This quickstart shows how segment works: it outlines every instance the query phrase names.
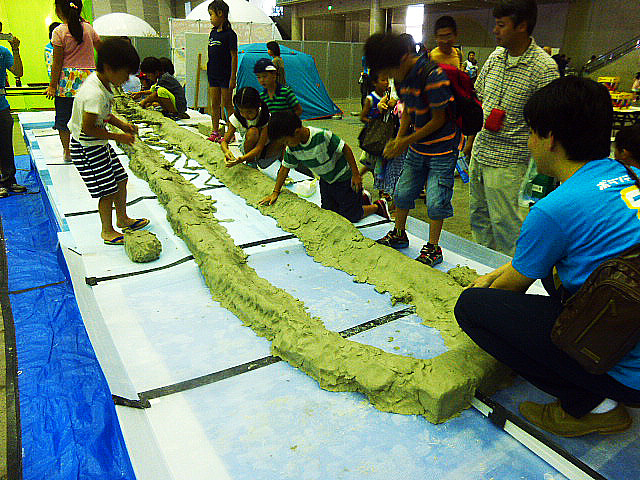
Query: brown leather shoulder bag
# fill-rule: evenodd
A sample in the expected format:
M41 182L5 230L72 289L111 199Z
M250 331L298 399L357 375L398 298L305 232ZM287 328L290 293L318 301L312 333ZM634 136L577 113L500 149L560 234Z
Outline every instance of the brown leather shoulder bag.
M551 332L551 338L554 344L582 365L585 370L594 374L605 374L640 342L640 245L636 245L617 256L605 261L594 270L577 292L566 300ZM625 164L630 177L634 179L640 189L640 181L634 171Z

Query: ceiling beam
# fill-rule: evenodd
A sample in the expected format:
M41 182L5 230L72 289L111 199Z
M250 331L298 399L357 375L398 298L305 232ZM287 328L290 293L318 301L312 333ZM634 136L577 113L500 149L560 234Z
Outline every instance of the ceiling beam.
M303 16L321 16L328 15L345 14L357 12L369 12L372 0L277 0L277 6L298 6L298 15ZM391 9L421 3L428 7L443 11L456 10L466 10L491 8L497 4L500 0L424 0L421 2L418 0L379 0L379 7L385 9ZM542 4L547 3L568 3L573 0L539 0L538 3Z

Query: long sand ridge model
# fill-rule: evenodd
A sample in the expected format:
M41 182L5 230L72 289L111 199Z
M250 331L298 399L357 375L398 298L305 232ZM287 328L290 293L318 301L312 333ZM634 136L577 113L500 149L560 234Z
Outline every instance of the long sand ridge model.
M214 216L215 206L211 199L199 193L195 186L185 179L160 152L139 141L130 146L121 145L130 158L129 166L134 173L148 182L167 212L167 217L175 232L187 245L197 262L214 299L233 313L258 334L270 340L272 353L312 376L325 390L361 392L378 410L403 414L420 414L433 423L443 422L468 407L476 389L488 392L495 390L506 378L506 369L472 342L459 328L454 318L453 309L462 288L452 276L436 270L417 266L413 259L364 237L348 220L283 190L277 202L269 207L259 207L257 202L273 190L273 181L257 170L241 165L231 169L225 167L223 154L212 143L166 119L159 113L142 110L133 102L121 97L117 102L118 111L132 121L153 125L156 137L167 141L162 143L171 150L180 150L200 164L234 193L244 198L249 205L274 218L282 229L297 236L313 260L353 275L354 281L370 283L379 292L390 292L393 301L414 305L424 324L439 330L448 351L432 359L419 359L388 353L378 348L344 339L339 333L327 330L321 320L309 314L303 303L259 276L247 263L247 257Z

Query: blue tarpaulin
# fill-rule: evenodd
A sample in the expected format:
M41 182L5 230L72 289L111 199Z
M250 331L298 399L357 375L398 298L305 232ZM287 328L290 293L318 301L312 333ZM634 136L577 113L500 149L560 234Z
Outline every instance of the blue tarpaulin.
M281 45L280 48L285 67L287 85L292 88L303 109L301 119L310 119L326 117L341 113L341 111L330 98L320 77L314 60L312 56ZM253 70L256 61L262 58L269 58L265 42L238 46L238 62L237 83L238 89L249 85L262 92L263 88L259 84Z
M0 210L5 236L9 274L9 293L15 326L17 343L23 460L24 479L68 480L73 479L135 479L134 474L118 421L108 385L99 365L80 315L67 269L58 244L55 221L45 196L43 188L28 155L16 156L17 180L28 187L29 192L0 200Z

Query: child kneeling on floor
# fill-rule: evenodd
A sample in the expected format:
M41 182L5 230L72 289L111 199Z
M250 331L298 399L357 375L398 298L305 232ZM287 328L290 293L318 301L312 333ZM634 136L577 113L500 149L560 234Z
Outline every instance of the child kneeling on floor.
M225 163L228 168L244 162L248 164L257 165L263 169L268 167L282 156L283 146L278 142L269 142L267 127L269 119L269 110L256 89L249 87L243 87L237 91L233 99L234 113L230 116L227 130L224 137L220 143L220 147L225 155ZM237 158L229 148L229 144L235 139L236 131L240 136L240 148L242 155Z
M283 161L278 173L273 193L261 200L260 205L271 205L275 203L291 168L306 167L320 178L321 208L336 212L352 222L356 222L367 216L376 213L389 220L389 215L385 198L381 199L372 204L368 192L362 190L362 180L351 148L336 135L328 130L303 126L298 116L292 111L283 111L271 115L268 126L268 134L271 141L281 141L286 147Z
M96 71L87 78L80 88L75 98L71 119L68 126L71 132L71 158L93 198L98 198L98 207L101 223L101 237L106 245L124 245L124 236L114 229L112 223L112 209L115 205L117 223L117 227L123 230L138 230L149 224L149 219L133 219L126 214L127 175L113 149L108 143L110 139L130 146L135 141L137 126L122 121L110 114L114 95L111 87L121 85L128 80L130 74L137 72L139 64L139 56L129 42L119 38L112 38L103 42L97 51ZM124 133L112 133L105 128L107 123L121 129Z
M190 118L186 112L187 108L187 103L184 88L172 74L164 70L163 63L158 59L154 57L146 57L140 65L140 71L152 84L149 94L140 104L141 108L146 108L156 103L160 105L164 115L175 120Z

